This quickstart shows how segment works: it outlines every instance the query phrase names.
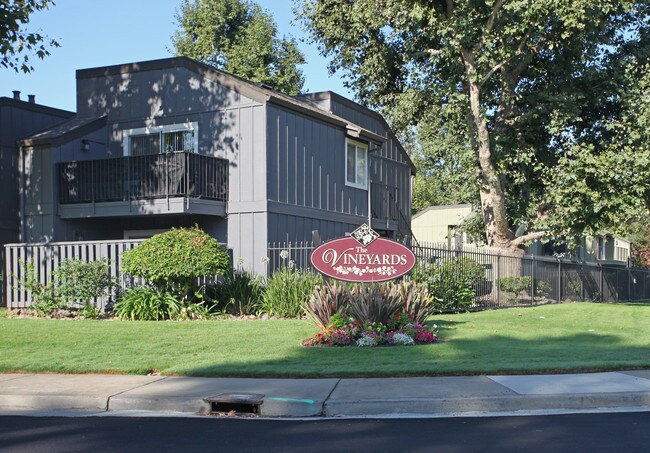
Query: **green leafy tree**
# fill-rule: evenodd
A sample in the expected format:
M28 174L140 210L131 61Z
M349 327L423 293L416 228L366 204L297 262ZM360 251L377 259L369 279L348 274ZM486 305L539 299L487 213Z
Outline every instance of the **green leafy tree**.
M620 118L601 120L607 133L599 143L579 143L572 146L559 160L555 174L549 176L548 184L553 184L557 189L549 193L548 202L556 207L547 222L549 226L569 237L585 232L593 235L605 230L614 231L627 236L637 243L636 251L640 251L647 246L648 219L650 206L650 63L641 64L636 58L630 62L624 78L640 81L636 83L622 83L621 103L623 112Z
M628 237L632 243L632 257L634 265L641 268L650 269L650 217L646 217L633 223L628 226Z
M193 58L254 82L268 85L279 91L292 95L299 94L304 84L304 77L298 65L305 63L304 57L293 38L280 38L272 15L255 3L245 0L184 0L176 14L179 29L175 33L172 38L175 53Z
M525 243L546 234L539 230L516 237L514 232L524 221L537 228L554 212L548 196L554 189L550 176L558 173L557 163L571 150L577 151L576 145L602 150L601 142L614 134L606 125L621 115L621 93L638 79L625 77L630 55L642 56L648 44L648 1L616 0L444 0L429 2L414 0L304 0L302 15L305 24L324 55L331 57L330 69L346 71L349 85L363 102L378 109L391 118L393 126L402 130L424 123L441 124L454 134L462 131L472 152L464 174L468 179L474 167L487 244L516 251ZM440 159L435 164L450 163L450 159Z
M452 130L450 124L445 124L441 118L432 115L422 120L415 130L413 143L407 143L407 147L411 150L411 157L418 170L413 182L413 209L415 213L432 205L446 205L468 203L479 207L479 194L477 182L477 173L478 169L475 163L474 153L465 130Z
M50 0L3 0L0 6L0 65L18 72L30 73L33 69L29 59L34 55L42 59L50 54L48 48L60 46L57 42L37 32L28 31L25 27L29 22L29 18L34 12L47 9L50 4L55 4Z

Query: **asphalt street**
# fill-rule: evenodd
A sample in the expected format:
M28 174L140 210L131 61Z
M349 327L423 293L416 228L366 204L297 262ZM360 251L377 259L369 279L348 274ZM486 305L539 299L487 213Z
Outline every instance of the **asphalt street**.
M176 418L90 417L40 417L0 416L0 451L16 453L89 452L194 452L217 451L240 452L394 452L544 452L621 452L632 453L650 451L650 412L626 413L504 417L419 419L369 419L269 420L215 417Z

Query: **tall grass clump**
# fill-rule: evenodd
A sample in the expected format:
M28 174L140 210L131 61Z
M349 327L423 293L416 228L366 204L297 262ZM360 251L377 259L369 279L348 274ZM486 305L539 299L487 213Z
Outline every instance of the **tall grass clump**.
M264 291L264 283L262 278L249 271L241 269L235 269L232 273L227 275L221 283L217 284L214 288L214 298L218 303L218 307L222 312L234 315L247 315L256 314L260 309L262 298Z
M267 286L261 301L259 312L278 317L293 318L297 318L303 316L303 310L302 306L307 303L313 292L315 287L323 284L323 280L321 276L313 271L309 270L295 269L289 265L276 270L268 279Z

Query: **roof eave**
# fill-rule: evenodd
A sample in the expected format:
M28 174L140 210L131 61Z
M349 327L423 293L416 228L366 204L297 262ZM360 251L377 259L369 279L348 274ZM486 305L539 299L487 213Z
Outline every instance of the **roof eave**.
M106 125L107 120L107 116L104 115L94 120L65 132L58 136L50 138L34 138L30 137L16 141L18 146L29 147L33 147L47 145L56 146L84 136Z

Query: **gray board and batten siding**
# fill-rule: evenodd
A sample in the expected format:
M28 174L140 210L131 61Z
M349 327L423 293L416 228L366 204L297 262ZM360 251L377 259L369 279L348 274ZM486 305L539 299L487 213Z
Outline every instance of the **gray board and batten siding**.
M19 177L20 155L17 141L29 135L50 127L73 116L73 112L49 107L36 103L35 96L30 95L27 102L20 99L20 92L15 91L12 98L6 97L0 97L0 179L2 186L0 193L0 204L2 211L0 218L0 279L4 282L7 278L2 264L4 259L4 244L12 243L18 241L20 237L20 190ZM0 286L0 307L5 303L4 285Z
M41 181L54 188L56 176L50 171L57 163L116 158L124 157L124 131L178 124L198 124L198 154L226 159L230 162L226 169L230 177L228 207L236 211L237 203L263 199L265 176L262 169L253 166L253 151L257 148L264 149L264 109L262 104L214 80L206 79L188 67L164 60L77 71L78 114L69 128L54 128L25 142L27 153L40 151L27 179ZM40 218L28 219L31 233L26 235L25 242L74 240L81 236L84 240L121 239L125 230L167 229L173 226L186 226L197 224L221 241L226 242L229 234L225 216L225 203L217 204L199 206L196 199L190 209L173 209L179 203L151 200L133 202L130 198L122 202L59 205L55 217L56 201L43 195L38 187L31 187L33 206L39 206L38 212L27 211L27 216ZM97 124L102 118L105 123L90 135L70 137L83 124L90 122ZM253 186L248 174L255 174L255 195L247 190ZM82 140L90 142L89 150L80 151ZM96 220L111 217L110 222ZM238 177L243 171L245 178Z
M388 126L376 113L330 92L296 99L184 57L165 59L77 71L77 116L65 127L52 129L23 142L29 166L24 181L30 198L26 204L24 242L123 239L126 229L143 230L197 224L232 249L235 262L260 273L266 272L262 258L266 255L268 242L311 240L311 231L318 230L323 240L341 236L368 221L368 191L346 185L346 139L356 140L375 150L369 157L373 200L373 227L382 227L390 234L405 235L397 211L410 220L412 163ZM205 200L176 204L166 200L132 202L130 187L124 202L72 203L75 194L63 187L67 204L57 199L59 172L78 170L76 162L86 160L106 160L108 166L115 164L110 159L126 159L125 138L127 131L161 128L180 124L190 124L197 136L195 154L227 160L227 202ZM385 212L391 212L391 219L382 219Z
M0 217L0 245L17 241L19 237L19 212L20 206L19 183L19 148L16 142L20 139L57 124L74 115L72 112L45 106L31 102L23 101L19 99L4 97L0 97L0 180L4 184L0 194L0 203L3 213ZM15 92L15 97L20 97L19 93Z
M344 97L332 92L308 93L300 96L304 100L362 127L382 137L383 141L379 149L372 146L373 151L369 153L369 176L374 186L373 191L373 228L380 230L393 229L397 228L398 237L410 235L411 199L411 178L415 173L415 166L396 136L382 115ZM395 218L391 219L388 229L384 221L387 216L383 205L380 212L376 205L381 203L387 195L386 190L396 189L396 200L391 200L391 209L398 208L402 219L407 225L403 229ZM367 218L367 212L363 215Z

